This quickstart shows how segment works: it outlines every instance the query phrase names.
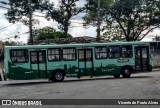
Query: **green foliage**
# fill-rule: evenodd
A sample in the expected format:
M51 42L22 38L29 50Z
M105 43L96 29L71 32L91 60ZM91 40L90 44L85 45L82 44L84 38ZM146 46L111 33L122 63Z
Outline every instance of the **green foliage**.
M103 7L103 4L100 5L102 5L101 10L103 14L101 14L102 19L101 19L104 23L105 21L105 26L103 26L104 34L105 37L109 35L109 36L113 36L113 39L117 39L118 37L117 38L118 34L120 36L119 39L123 38L124 36L126 41L135 41L143 39L147 34L153 30L158 27L160 27L160 10L159 5L160 1L154 0L117 0L109 4L108 7L108 8ZM89 11L88 13L92 13L92 14L88 14L89 17L93 16L91 15L93 14L91 9L87 10ZM100 0L103 1L107 1L105 0ZM94 20L90 19L91 20L90 22ZM115 29L117 30L112 30Z
M67 37L68 30L69 25L70 27L70 21L71 17L72 17L78 14L84 10L84 8L80 8L76 7L76 2L80 0L60 0L59 5L59 9L51 10L48 9L48 12L46 17L51 18L58 22L60 24L59 29L64 31L64 32Z
M72 16L76 15L82 11L84 10L81 8L77 8L76 6L76 2L79 0L60 0L59 3L59 7L58 9L54 7L54 3L49 1L50 0L32 0L32 13L37 12L44 12L45 16L46 19L48 20L53 19L51 20L56 21L61 25L59 26L60 30L63 30L67 38L68 28L70 26L70 22L69 22ZM28 0L9 0L10 8L7 13L6 16L6 17L9 21L10 22L14 23L18 21L22 22L27 25L30 23L28 23L29 13L29 7ZM36 19L35 23L39 23Z
M62 38L66 38L66 36L63 32L57 31L53 28L49 27L45 27L43 28L34 30L33 33L34 40L40 40L53 39ZM72 37L69 33L67 36L68 37Z
M108 19L108 17L106 17L107 20L105 21L109 20L111 22L115 21L119 26L122 32L126 39L126 41L135 41L143 39L148 33L157 27L157 20L160 20L160 19L155 18L158 16L155 16L155 12L160 11L160 10L157 10L156 0L118 0L117 1L110 9L109 13L112 18L113 19ZM145 32L145 33L142 32L146 31Z
M97 23L97 16L98 4L97 0L88 0L87 5L86 3L85 7L87 11L86 15L83 17L84 21L85 19L86 25L91 24L95 26ZM107 11L110 7L110 6L113 2L113 0L100 0L100 9L101 7L100 12L101 19L103 22L104 18L104 14L106 13L106 9Z
M122 32L118 25L116 26L115 24L114 26L112 25L111 27L107 26L109 28L104 28L106 29L104 33L103 34L103 38L107 39L109 41L125 41L125 37Z
M160 36L158 36L156 35L154 39L154 41L160 41Z
M17 42L13 41L6 41L2 43L5 45L3 46L13 46L19 44Z
M9 8L6 14L5 13L6 17L10 23L21 22L26 25L29 25L29 5L28 0L9 0L10 10ZM33 0L34 2L32 5L32 12L39 10L44 10L39 6L39 2L42 2L46 0L37 0L39 1L38 3ZM35 24L39 23L39 21L35 19L32 20L33 24Z

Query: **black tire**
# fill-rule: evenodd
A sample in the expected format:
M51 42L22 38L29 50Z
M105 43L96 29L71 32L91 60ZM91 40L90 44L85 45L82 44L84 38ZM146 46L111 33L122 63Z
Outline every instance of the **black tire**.
M114 76L114 78L120 78L120 74L116 74L112 76Z
M130 78L132 71L132 69L128 67L124 67L123 69L122 67L121 73L124 78Z
M62 82L63 81L65 76L63 71L59 70L57 70L53 72L52 75L51 81L54 82Z

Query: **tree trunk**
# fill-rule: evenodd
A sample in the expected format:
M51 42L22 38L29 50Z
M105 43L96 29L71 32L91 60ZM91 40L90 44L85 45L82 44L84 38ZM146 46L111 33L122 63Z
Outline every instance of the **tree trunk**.
M66 39L67 37L68 31L68 27L64 27L64 33Z

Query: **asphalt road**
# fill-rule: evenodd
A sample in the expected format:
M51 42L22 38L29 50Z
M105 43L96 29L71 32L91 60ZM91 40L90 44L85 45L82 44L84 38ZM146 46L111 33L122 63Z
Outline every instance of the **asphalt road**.
M160 99L160 72L156 71L158 72L142 73L136 74L132 74L131 78L125 78L115 79L111 76L102 77L98 77L90 79L82 79L78 80L77 78L66 78L64 82L54 83L48 82L48 80L19 80L1 81L0 84L0 99ZM62 105L55 105L57 106L52 106L52 107L53 108L65 108L63 107L72 108L108 108L112 107L117 108L122 107L126 108L130 107L137 108L160 108L160 105L129 105L99 105L101 106L93 105L72 105L68 106ZM44 106L40 106L41 108L45 107ZM51 106L45 106L46 107L51 107Z

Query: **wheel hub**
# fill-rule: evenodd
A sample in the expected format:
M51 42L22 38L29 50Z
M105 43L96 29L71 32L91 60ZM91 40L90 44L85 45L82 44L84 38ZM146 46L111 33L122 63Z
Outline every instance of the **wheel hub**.
M130 75L130 72L127 68L125 71L125 74Z
M61 80L63 75L59 72L57 72L55 76L55 77L57 80Z

